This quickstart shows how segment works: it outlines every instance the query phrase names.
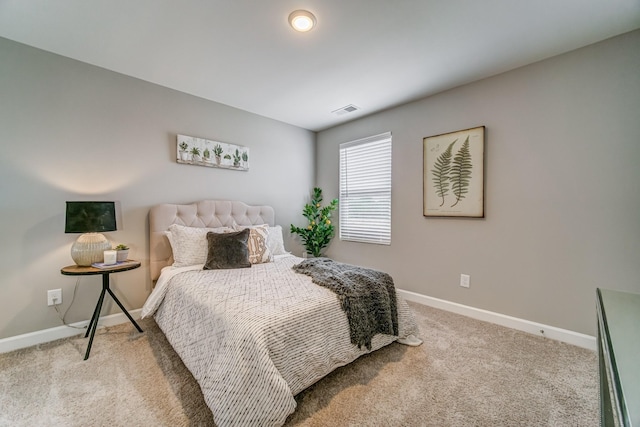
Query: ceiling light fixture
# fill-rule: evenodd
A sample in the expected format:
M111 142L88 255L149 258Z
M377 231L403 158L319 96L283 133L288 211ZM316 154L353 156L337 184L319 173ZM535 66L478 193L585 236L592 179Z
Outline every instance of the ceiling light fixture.
M302 10L296 10L290 14L288 20L293 29L300 32L305 32L310 31L314 27L316 23L316 19L314 15L308 11Z

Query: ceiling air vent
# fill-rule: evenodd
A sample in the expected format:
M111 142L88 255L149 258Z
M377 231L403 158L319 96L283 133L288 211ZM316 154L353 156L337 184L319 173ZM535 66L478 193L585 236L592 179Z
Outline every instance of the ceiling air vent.
M340 116L346 114L351 113L360 109L360 108L354 105L351 104L333 111L331 112L334 114L338 116Z

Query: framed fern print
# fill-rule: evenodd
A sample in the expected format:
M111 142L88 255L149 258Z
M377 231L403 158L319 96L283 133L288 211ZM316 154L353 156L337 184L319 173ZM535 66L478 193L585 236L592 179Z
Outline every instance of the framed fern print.
M427 217L467 217L484 218L484 142L485 126L423 138L423 215Z

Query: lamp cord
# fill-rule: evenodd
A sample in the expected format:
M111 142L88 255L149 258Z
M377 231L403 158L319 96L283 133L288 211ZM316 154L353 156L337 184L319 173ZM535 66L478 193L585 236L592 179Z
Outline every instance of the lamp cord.
M62 314L60 312L57 305L53 306L56 311L58 315L58 316L64 325L72 328L79 329L86 329L86 326L81 327L79 326L75 326L67 323L65 319L66 315L68 311L72 305L75 299L76 294L79 284L80 281L80 277L78 277L73 291L71 302L69 305Z

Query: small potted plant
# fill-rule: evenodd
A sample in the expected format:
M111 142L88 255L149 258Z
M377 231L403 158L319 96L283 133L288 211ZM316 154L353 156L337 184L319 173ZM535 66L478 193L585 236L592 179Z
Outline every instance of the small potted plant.
M217 166L218 165L220 165L223 151L222 146L221 148L220 144L216 144L216 145L213 150Z
M188 161L188 144L184 141L179 144L180 158L180 160L184 161Z
M207 148L206 148L203 153L203 157L205 162L210 162L210 150Z
M127 245L123 244L119 244L113 249L117 251L116 258L117 256L116 261L118 262L122 262L127 260L128 258L129 248Z
M236 149L234 154L233 155L233 166L235 167L239 167L240 165L240 161L241 157L238 149Z
M198 147L193 147L191 150L192 158L193 162L199 162L200 160L201 151L200 150Z
M248 164L248 154L245 150L242 154L243 167L247 168Z

